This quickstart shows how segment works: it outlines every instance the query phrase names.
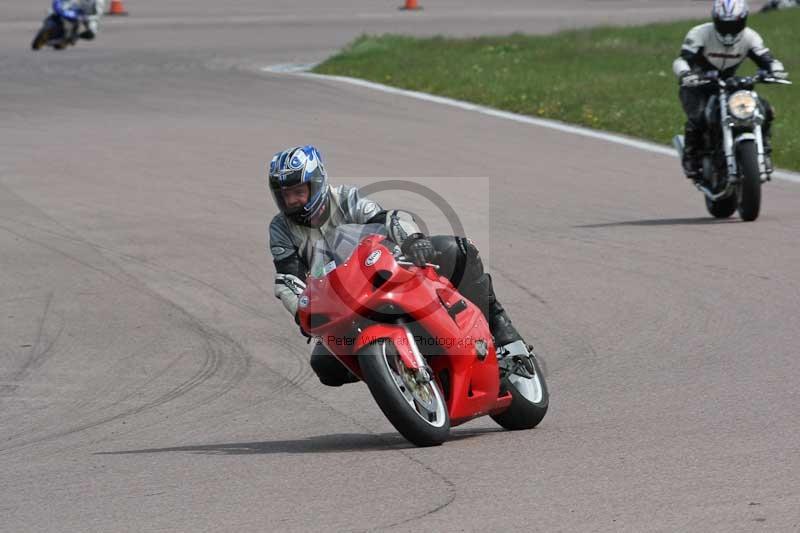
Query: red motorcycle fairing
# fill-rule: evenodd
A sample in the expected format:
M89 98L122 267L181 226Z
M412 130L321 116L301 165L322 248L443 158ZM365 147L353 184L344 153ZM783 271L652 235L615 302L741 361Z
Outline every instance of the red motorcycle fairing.
M433 267L404 267L398 264L390 250L381 244L384 237L376 235L363 239L349 259L321 278L309 278L301 302L299 317L303 329L319 338L326 348L356 375L362 377L357 354L368 345L383 339L391 340L404 364L411 369L419 369L421 357L427 362L444 393L452 425L458 425L478 416L502 412L511 405L512 398L509 392L500 397L499 371L494 344L488 325L481 311L471 302L460 295L447 278L438 275Z

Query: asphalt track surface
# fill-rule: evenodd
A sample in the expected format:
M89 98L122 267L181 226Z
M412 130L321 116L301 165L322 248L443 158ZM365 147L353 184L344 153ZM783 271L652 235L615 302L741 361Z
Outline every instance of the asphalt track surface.
M60 52L27 50L43 11L34 1L0 6L0 435L0 531L520 530L524 531L797 531L800 526L798 349L800 185L778 181L765 186L762 217L754 223L712 221L670 157L324 80L260 72L270 64L318 61L361 32L477 33L540 32L587 24L678 18L707 12L706 2L668 1L473 1L427 1L423 13L396 12L397 0L241 2L127 0L130 18L106 19L99 41ZM363 184L409 176L445 195L482 249L500 295L520 328L546 360L553 405L540 428L506 433L484 418L454 429L452 441L434 449L415 449L394 432L361 383L334 390L318 384L307 364L308 348L273 295L265 228L275 210L264 184L263 166L274 151L301 142L320 146L335 179ZM435 208L412 193L383 192L377 195L387 207L407 203L439 229Z

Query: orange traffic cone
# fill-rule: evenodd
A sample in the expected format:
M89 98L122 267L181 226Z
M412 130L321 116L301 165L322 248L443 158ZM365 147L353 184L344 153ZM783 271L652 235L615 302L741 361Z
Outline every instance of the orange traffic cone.
M417 0L406 0L405 5L400 7L399 9L402 10L421 10L423 9L421 5L419 5Z
M128 12L124 8L122 0L111 0L110 8L108 14L109 15L121 16L128 15Z

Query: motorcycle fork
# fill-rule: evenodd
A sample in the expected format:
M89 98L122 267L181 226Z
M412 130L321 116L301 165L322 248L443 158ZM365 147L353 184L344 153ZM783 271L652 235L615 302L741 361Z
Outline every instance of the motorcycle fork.
M727 102L728 98L725 90L720 90L719 100L720 110L720 127L722 128L723 140L723 147L728 175L728 183L734 183L738 181L738 169L734 147L732 131L734 126L728 114L727 107Z
M754 120L754 130L753 130L756 140L758 164L760 177L762 182L769 181L770 176L767 172L766 165L766 156L764 144L764 140L762 127L763 123L763 117L757 108ZM756 94L757 102L759 97Z

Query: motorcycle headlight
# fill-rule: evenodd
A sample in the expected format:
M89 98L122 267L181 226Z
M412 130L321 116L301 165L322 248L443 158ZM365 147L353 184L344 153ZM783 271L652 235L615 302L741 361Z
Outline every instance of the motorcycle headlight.
M757 106L756 98L748 91L738 91L730 96L728 104L731 115L735 118L741 120L751 118L753 115Z

